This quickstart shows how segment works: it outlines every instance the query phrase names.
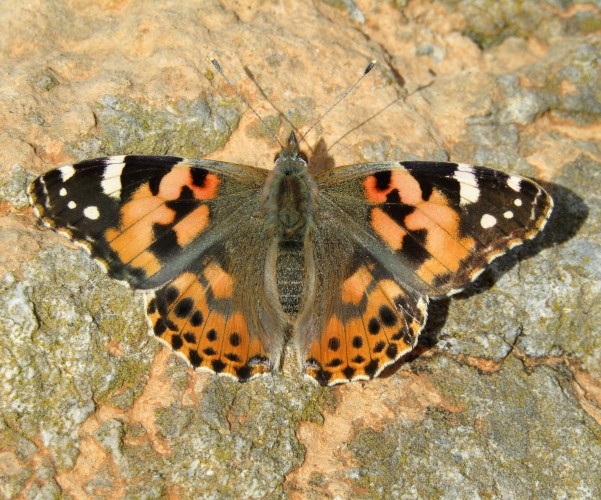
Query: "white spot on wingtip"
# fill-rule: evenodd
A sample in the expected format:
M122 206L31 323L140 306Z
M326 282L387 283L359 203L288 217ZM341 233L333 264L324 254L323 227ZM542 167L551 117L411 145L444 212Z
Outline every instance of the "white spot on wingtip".
M509 219L513 218L514 216L513 212L508 210L509 211L504 212L503 214L504 218Z
M516 176L510 176L507 180L507 185L512 189L517 192L520 192L521 188L521 183L522 179L520 177Z
M460 183L460 205L463 206L472 203L476 203L480 196L480 190L478 187L478 182L473 167L467 164L459 163L456 171L453 177Z
M100 216L99 209L95 206L88 206L90 207L86 207L83 211L84 216L91 220L97 220Z
M59 196L64 197L67 195L67 190L65 188L61 188L59 192Z
M120 164L124 163L124 158L125 160L126 155L114 155L116 156L111 156L106 159L106 163L107 165L114 164Z
M112 157L107 160L107 164L103 173L103 178L101 182L101 188L103 193L114 198L119 198L122 186L121 183L121 176L125 163L123 162L124 156L119 156L117 157Z
M514 200L514 205L520 207L521 207L523 203L521 199L518 198Z
M77 204L73 201L72 200L68 202L67 206L71 209L75 209L77 206Z
M497 219L493 216L489 214L484 214L481 219L480 222L481 226L485 229L486 229L493 227L497 223Z
M61 174L61 178L63 182L65 182L71 178L75 173L75 171L74 167L70 165L66 165L66 166L61 167L58 169Z

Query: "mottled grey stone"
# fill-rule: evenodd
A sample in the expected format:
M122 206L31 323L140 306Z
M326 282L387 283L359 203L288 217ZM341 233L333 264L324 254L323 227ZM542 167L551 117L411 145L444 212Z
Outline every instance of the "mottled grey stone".
M5 279L0 316L0 357L13 360L12 366L4 363L0 369L3 417L12 425L17 426L29 440L38 435L59 467L72 467L78 453L77 442L74 438L78 428L95 409L95 400L103 400L116 385L141 389L140 378L131 375L143 374L157 346L144 344L136 348L133 339L147 334L140 304L125 287L109 280L83 252L56 248L40 253L36 259L24 265L25 279L19 283ZM129 340L121 345L126 354L121 360L113 358L106 350L106 342L118 342L125 337Z
M503 100L499 105L498 119L500 124L511 123L521 125L525 125L532 122L535 117L547 109L543 100L539 93L530 89L525 89L519 86L517 75L504 75L498 79L498 83L505 95Z
M556 197L557 213L550 225L550 232L554 227L560 236L560 231L577 230L577 233L554 249L549 258L539 264L546 279L544 283L535 279L532 273L523 273L521 280L528 292L527 300L533 304L533 312L537 311L537 306L546 308L546 313L542 316L534 314L528 317L530 330L528 335L521 336L517 344L526 355L536 357L554 355L574 355L580 360L584 367L597 377L601 376L601 281L599 271L601 263L601 191L595 188L601 179L601 165L584 156L564 167L564 174L558 178L557 185L568 184L575 193L558 189ZM577 198L578 193L587 199L585 204Z
M95 435L96 438L99 443L110 452L118 463L122 457L123 438L125 434L124 425L121 421L114 419L110 419L105 422L96 430Z
M168 154L191 157L201 157L223 145L239 121L239 102L218 101L214 98L198 99L194 101L179 101L176 106L166 109L157 109L132 99L104 96L96 105L94 112L97 122L97 133L71 146L71 152L79 159L85 159L97 156L105 156L125 154Z
M349 473L349 478L365 489L364 498L376 496L380 498L524 498L533 495L549 498L594 498L601 495L601 475L595 473L601 460L601 429L579 407L569 387L569 373L541 366L527 373L516 358L508 358L499 372L487 375L445 358L427 361L430 376L450 400L462 410L456 412L432 411L421 421L398 420L389 422L382 430L368 429L360 430L349 445L357 464Z
M466 26L463 32L475 41L479 46L486 48L494 47L509 37L535 37L545 40L550 41L570 30L574 30L573 24L569 24L569 16L560 16L551 8L544 8L544 2L516 2L509 0L496 1L492 0L440 0L443 4L462 13L466 20ZM573 2L553 1L548 2L565 11Z
M15 208L21 209L27 207L29 204L27 193L27 186L33 181L34 177L31 173L27 172L21 165L15 163L11 168L7 177L0 179L0 200L5 200L12 204Z
M590 36L585 38L576 38L566 43L554 44L550 47L549 54L541 60L523 69L523 73L533 83L539 87L538 92L558 117L572 120L581 125L598 122L601 116L601 89L597 83L601 77L601 62L599 58L599 53L601 49L601 40L597 37ZM569 91L562 91L562 86L567 82L573 86Z

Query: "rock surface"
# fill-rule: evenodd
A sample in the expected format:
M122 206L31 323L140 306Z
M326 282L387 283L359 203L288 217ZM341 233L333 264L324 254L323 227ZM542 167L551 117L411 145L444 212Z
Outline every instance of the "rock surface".
M0 59L5 75L0 84L0 494L3 498L170 497L221 497L592 498L601 498L601 82L601 8L598 3L574 1L483 2L450 0L311 2L132 2L127 0L7 2L2 2ZM318 124L306 139L317 168L367 161L397 159L451 160L480 164L540 179L555 200L555 212L543 236L496 262L467 292L436 304L417 353L379 379L325 390L300 379L294 366L285 365L284 373L242 384L196 372L148 335L140 295L107 278L87 256L60 236L38 227L25 195L28 182L51 167L90 157L128 153L200 156L269 168L278 144L206 61L209 54L217 57L238 90L281 137L292 126L305 132L374 58L380 63L348 99Z

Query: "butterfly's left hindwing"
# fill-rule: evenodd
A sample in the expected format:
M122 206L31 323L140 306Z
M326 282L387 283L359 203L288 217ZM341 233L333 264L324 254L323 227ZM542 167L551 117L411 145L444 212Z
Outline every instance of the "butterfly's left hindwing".
M311 248L313 267L307 270L313 277L307 280L314 283L305 309L296 322L294 334L300 362L307 376L314 379L322 385L331 385L356 380L366 380L375 377L386 367L414 348L427 317L427 297L403 284L365 248L358 245L346 228L336 219L329 219L316 213L315 228L311 243Z
M30 198L40 218L50 226L65 233L88 250L107 270L112 277L126 281L135 288L154 289L148 303L148 315L154 334L179 352L195 366L243 380L268 371L279 361L284 341L283 320L267 299L258 305L249 297L266 296L263 277L267 258L268 227L257 220L266 171L227 163L162 156L122 156L87 161L53 170L35 180L30 187ZM253 266L254 273L248 273L248 266Z

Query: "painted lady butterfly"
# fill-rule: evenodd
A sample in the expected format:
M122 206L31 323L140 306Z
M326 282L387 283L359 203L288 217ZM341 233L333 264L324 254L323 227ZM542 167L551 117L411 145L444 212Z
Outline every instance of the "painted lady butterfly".
M90 160L51 171L32 182L28 193L38 216L48 225L67 234L90 251L113 278L128 282L133 288L151 290L146 309L153 333L183 355L193 366L243 381L279 368L285 344L293 341L303 373L324 385L372 378L415 346L426 319L429 299L454 294L476 278L494 258L537 234L543 228L552 209L552 199L533 181L482 167L454 163L404 162L359 164L328 170L312 178L294 134L276 159L274 171L215 161L164 156L122 156Z

